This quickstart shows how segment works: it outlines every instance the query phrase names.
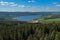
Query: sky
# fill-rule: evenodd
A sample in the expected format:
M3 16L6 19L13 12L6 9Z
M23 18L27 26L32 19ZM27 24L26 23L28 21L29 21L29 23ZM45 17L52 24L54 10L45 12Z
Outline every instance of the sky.
M5 11L10 12L60 12L60 0L0 0L0 11L4 11L5 13Z

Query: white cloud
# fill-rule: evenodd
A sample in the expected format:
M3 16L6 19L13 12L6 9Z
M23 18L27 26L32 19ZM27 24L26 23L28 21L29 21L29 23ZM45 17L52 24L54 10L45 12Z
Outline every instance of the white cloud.
M26 6L24 5L18 5L18 7L24 8Z
M30 3L31 2L35 2L35 0L29 0L28 2Z
M60 7L60 4L56 2L53 3L53 4L58 7Z
M0 4L4 4L3 3L7 4L8 2L1 1Z
M4 6L6 4L2 3L4 4L0 4Z
M8 2L4 2L2 1L1 0L0 5L8 5Z
M17 6L17 4L13 2L6 2L2 1L1 0L0 5L5 6L9 5L10 6Z
M9 5L12 6L17 6L19 4L13 3L15 2L10 2Z
M17 6L17 4L12 4L9 6Z
M20 5L16 3L12 2L6 2L2 1L1 0L0 5L5 6L9 5L10 6L15 6L23 8L26 6L24 5Z
M28 6L23 5L25 4L21 5L23 4L18 4L14 2L10 2L0 1L0 5L5 6L12 6L24 8L25 7L30 7ZM33 0L29 1L27 2L36 2Z
M60 7L60 4L55 5L58 7Z
M9 4L16 4L14 2L10 2Z
M27 1L30 3L32 1Z

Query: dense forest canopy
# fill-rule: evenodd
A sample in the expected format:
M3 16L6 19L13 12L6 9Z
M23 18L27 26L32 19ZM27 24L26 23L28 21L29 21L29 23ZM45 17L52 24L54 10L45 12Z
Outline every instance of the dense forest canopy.
M0 22L0 40L60 40L60 23L54 23L56 22L48 23L21 23L17 21L15 22L6 22L8 23L4 22Z

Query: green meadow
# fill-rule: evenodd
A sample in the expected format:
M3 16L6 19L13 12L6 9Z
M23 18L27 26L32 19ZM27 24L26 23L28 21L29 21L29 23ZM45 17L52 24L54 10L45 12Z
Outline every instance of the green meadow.
M38 21L38 23L47 23L45 22L49 23L56 22L60 22L60 13L53 13L50 15L45 15L41 17L39 17L36 19L34 19Z

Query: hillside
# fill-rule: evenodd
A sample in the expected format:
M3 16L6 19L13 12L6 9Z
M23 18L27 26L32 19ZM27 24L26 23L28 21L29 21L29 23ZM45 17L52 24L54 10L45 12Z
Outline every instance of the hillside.
M22 23L19 21L0 21L0 40L60 40L60 23L47 23L49 24L45 23Z
M47 15L40 17L34 20L40 21L39 22L39 23L42 22L43 23L48 22L46 23L56 22L60 22L60 13L52 13L51 15Z
M0 40L60 40L60 14L56 14L54 13L51 15L44 15L36 19L34 19L40 22L38 23L28 23L25 21L0 21ZM35 20L33 20L33 21L34 21ZM31 21L30 20L30 22L31 22Z

